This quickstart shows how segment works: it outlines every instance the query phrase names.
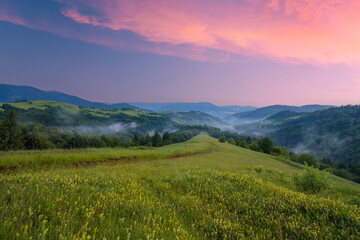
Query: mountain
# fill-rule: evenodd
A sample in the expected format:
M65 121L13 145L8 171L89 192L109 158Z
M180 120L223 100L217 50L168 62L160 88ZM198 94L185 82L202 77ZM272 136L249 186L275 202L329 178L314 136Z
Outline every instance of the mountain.
M216 117L220 118L224 118L233 114L240 112L249 111L257 108L250 106L239 106L235 105L229 106L218 106L208 102L186 103L182 102L176 103L153 103L133 102L128 103L142 109L146 109L152 111L177 111L184 112L197 111L209 114Z
M256 109L252 111L243 112L237 113L232 115L230 119L234 120L239 123L243 123L263 120L264 119L268 117L283 111L291 111L299 113L302 112L313 112L330 108L333 106L325 105L306 105L298 107L299 106L277 105L271 105L273 106L269 106L261 108Z
M320 158L330 158L333 163L338 164L343 164L356 174L360 175L360 105L354 106L350 106L334 107L316 112L300 113L289 111L283 111L265 119L265 120L248 124L243 124L235 127L239 133L252 136L262 137L266 135L271 137L275 144L283 146L296 153L313 153Z
M82 107L66 103L44 100L34 100L30 101L24 101L13 103L8 103L0 104L0 120L5 119L10 110L14 110L16 113L20 122L37 122L50 127L73 127L80 126L87 130L92 131L89 127L108 126L121 123L128 124L132 123L140 133L145 133L154 130L163 131L169 129L175 129L182 125L206 125L215 126L226 125L220 119L205 113L192 111L190 112L177 112L173 111L161 112L151 112L139 109L101 109Z
M96 108L103 109L109 109L111 108L122 109L126 108L133 109L137 108L127 103L109 104L94 102L92 102L78 97L55 91L44 91L33 87L25 86L20 86L4 84L0 84L0 102L8 103L12 103L17 101L26 100L48 100L60 102L67 103L79 106Z

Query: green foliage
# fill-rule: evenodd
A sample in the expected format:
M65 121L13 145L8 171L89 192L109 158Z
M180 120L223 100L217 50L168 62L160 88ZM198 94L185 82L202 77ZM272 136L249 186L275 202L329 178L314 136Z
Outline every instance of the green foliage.
M254 141L250 143L248 147L249 147L250 150L256 151L260 151L261 150L257 141Z
M317 168L319 168L320 164L319 161L314 154L306 153L304 153L297 156L297 162L298 162L302 164L311 166Z
M271 139L269 138L271 137L266 136L265 137L259 140L258 143L259 147L264 153L271 154L273 151L274 145Z
M133 138L132 141L132 142L134 146L138 146L140 144L140 140L139 136L135 133Z
M162 138L158 132L157 130L152 138L152 145L155 147L159 147L163 145L163 141Z
M360 105L350 106L333 107L326 110L318 111L304 114L298 118L288 119L282 122L276 122L277 126L269 125L269 128L277 128L271 135L271 137L275 143L286 147L290 149L295 148L298 144L302 144L318 157L328 157L338 163L341 162L346 164L350 163L355 164L360 161Z
M225 143L227 141L225 136L222 136L219 138L219 142Z
M277 156L285 155L284 154L282 148L278 146L274 146L272 149L272 150L271 154Z
M171 135L170 136L169 131L168 133L167 131L163 133L163 139L162 137L163 143L164 145L168 145L173 143L173 141Z
M151 147L152 145L152 139L148 133L147 132L145 139L145 146Z
M11 110L6 120L1 123L0 124L0 150L19 150L24 148L23 141L22 133L21 133L19 124L17 120L15 112Z
M326 189L329 188L330 184L329 178L327 177L325 173L318 170L312 167L307 167L302 175L294 177L295 182L299 189L305 192L314 194Z

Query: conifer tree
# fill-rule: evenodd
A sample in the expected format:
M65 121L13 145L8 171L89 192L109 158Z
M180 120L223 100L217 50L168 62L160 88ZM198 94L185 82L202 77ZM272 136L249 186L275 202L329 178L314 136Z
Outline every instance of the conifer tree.
M172 144L173 142L171 135L170 136L169 132L165 131L167 132L164 132L163 136L162 140L163 138L163 144L166 145Z
M16 118L16 115L14 111L10 111L8 118L2 124L0 128L0 149L3 150L19 150L24 148L22 135L21 133L20 126Z
M148 133L147 134L145 140L147 146L150 147L154 144L152 144L152 139Z
M135 133L133 138L132 141L132 142L134 146L138 146L140 142L140 140L139 136Z
M163 142L162 143L162 139L159 133L158 132L157 130L155 134L152 138L153 145L154 147L158 147L162 146Z

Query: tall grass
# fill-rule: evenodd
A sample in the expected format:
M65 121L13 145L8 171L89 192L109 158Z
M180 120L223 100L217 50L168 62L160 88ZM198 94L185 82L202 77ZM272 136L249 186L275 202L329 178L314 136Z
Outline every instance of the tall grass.
M201 140L207 136L203 135L200 135L187 142L174 145L170 145L159 148L137 149L127 149L123 148L115 149L108 148L96 149L59 150L33 151L10 152L8 153L4 152L0 154L0 169L7 170L5 169L22 168L30 168L51 167L73 165L80 165L105 161L124 160L131 161L149 159L159 159L168 158L185 155L189 155L208 151L211 147L211 143Z
M47 163L40 169L31 169L0 174L0 239L239 239L360 239L360 209L356 199L360 198L360 187L356 184L330 177L336 187L313 194L299 192L292 176L304 171L290 166L267 155L224 144L206 136L198 136L188 142L150 150L126 150L129 157L140 151L145 151L147 155L156 158L165 158L156 161L138 162L126 165L98 165L87 168L62 167L58 168L47 168ZM217 151L204 155L196 155L192 157L171 159L165 157L206 150L210 148ZM44 159L53 153L46 153ZM97 151L89 150L89 155ZM103 155L105 150L99 150Z

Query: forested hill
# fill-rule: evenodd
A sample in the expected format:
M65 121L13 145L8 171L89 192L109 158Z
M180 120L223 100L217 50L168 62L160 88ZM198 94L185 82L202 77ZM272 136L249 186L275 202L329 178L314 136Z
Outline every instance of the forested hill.
M117 123L122 123L127 124L134 123L138 131L145 133L152 130L156 130L161 131L181 125L204 124L216 126L225 124L220 119L201 112L189 112L185 113L179 112L161 112L157 113L136 109L101 109L81 107L74 105L52 101L38 100L13 103L8 103L0 104L0 120L5 119L10 110L14 110L20 122L36 122L48 126L74 127L75 126L102 126Z
M279 144L295 151L306 151L314 153L319 157L329 157L334 161L338 163L342 162L346 164L353 164L360 163L360 105L352 106L349 105L310 113L295 117L290 118L280 123L278 128L273 132L270 135L276 144Z
M237 120L241 122L241 121L245 122L258 121L262 120L268 117L283 111L291 111L300 113L301 112L312 112L327 109L331 107L332 106L326 105L306 105L298 107L299 106L277 105L271 105L273 106L269 106L261 108L256 109L252 111L245 112L239 113L232 115L232 118Z
M122 109L127 108L134 109L138 108L126 103L108 104L96 102L92 102L81 98L63 93L56 91L44 91L33 87L27 86L20 86L4 84L0 84L0 102L8 103L12 103L17 101L26 100L46 100L55 101L72 104L77 106L90 107L104 109L116 108L117 109Z

